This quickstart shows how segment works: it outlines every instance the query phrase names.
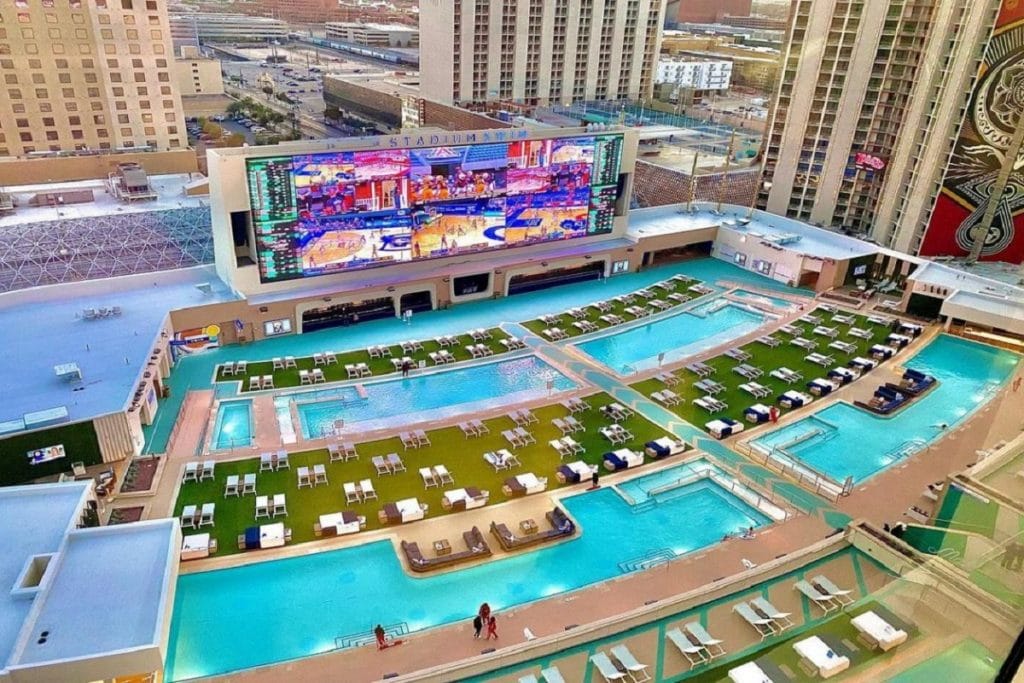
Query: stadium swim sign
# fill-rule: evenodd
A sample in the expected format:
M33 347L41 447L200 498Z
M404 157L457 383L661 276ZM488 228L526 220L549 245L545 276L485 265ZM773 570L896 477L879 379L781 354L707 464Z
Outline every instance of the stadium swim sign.
M385 138L387 148L412 148L426 146L436 147L441 146L507 142L529 138L528 130L523 129L473 132L423 135L398 135Z

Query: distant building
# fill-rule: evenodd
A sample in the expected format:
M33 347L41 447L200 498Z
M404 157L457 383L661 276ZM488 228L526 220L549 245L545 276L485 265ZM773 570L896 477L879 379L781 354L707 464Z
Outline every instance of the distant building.
M212 42L237 43L254 42L265 43L271 40L286 41L288 34L287 22L276 19L238 14L187 13L185 14L171 14L170 19L171 35L176 46L193 45Z
M664 13L664 3L633 0L611 0L599 3L571 3L566 0L519 2L472 2L460 0L422 0L420 7L421 43L431 48L421 61L421 89L425 97L445 103L472 104L498 100L530 105L590 100L647 98L652 92Z
M181 49L181 56L175 59L174 63L176 80L181 94L183 98L204 95L223 95L225 91L222 76L221 64L220 60L202 57L196 48L186 46Z
M24 3L0 1L0 76L5 84L0 92L0 157L35 153L134 148L170 149L187 146L183 112L173 73L173 50L165 4L120 3L77 2Z
M794 4L791 34L764 156L765 170L760 202L768 211L817 224L870 234L880 243L913 254L964 256L971 253L987 260L1024 261L1024 216L1020 210L1024 173L1020 168L1022 107L1014 97L1019 62L1024 56L1024 10L1008 0L913 0L872 0L868 4L837 0L799 0Z
M751 12L752 0L670 0L667 5L666 14L668 22L689 22L708 23L720 21L725 15L738 16L749 16Z
M657 67L656 84L669 84L681 89L704 90L728 90L733 66L731 61L706 59L691 57L670 57L660 59Z
M748 28L752 29L784 31L787 27L787 20L760 16L733 16L727 14L720 19L720 22L725 25L740 28Z
M398 24L388 24L353 22L329 22L325 24L326 32L326 37L370 46L390 48L407 48L419 46L419 32L417 27Z

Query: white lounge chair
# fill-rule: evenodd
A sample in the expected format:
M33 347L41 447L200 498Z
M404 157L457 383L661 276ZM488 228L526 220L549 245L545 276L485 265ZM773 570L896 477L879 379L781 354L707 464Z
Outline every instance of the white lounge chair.
M666 638L675 645L682 655L686 658L689 663L691 668L701 665L706 664L710 658L705 652L704 647L694 643L677 627L666 632Z
M652 679L647 671L648 666L639 662L625 644L621 644L612 647L611 650L612 655L627 672L634 683L643 683Z
M733 611L741 616L759 635L762 641L776 634L776 632L772 625L772 619L757 614L747 602L740 602L733 607Z
M810 600L821 609L826 615L841 607L841 604L830 596L821 592L806 580L802 580L794 583L794 588Z
M629 680L630 677L624 672L619 671L615 666L606 653L599 651L589 658L597 669L606 683L610 683Z
M755 609L766 617L772 620L773 626L780 632L787 630L795 625L791 619L791 613L780 611L764 597L756 597L749 602Z
M710 658L713 659L727 654L722 644L724 641L712 637L706 629L697 621L685 623L684 629L699 643L706 649Z
M844 605L852 604L854 600L851 596L853 591L849 589L841 589L827 577L823 575L816 575L811 579L811 583L822 591L830 596L838 602Z

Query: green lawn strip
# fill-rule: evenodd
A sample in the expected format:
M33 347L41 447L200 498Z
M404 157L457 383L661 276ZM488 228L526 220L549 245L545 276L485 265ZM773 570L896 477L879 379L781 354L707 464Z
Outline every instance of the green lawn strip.
M861 639L851 619L871 609L887 620L893 616L875 601L869 601L834 616L823 622L788 632L784 640L772 641L763 648L757 648L725 663L706 669L695 675L683 677L689 683L715 683L728 679L728 671L750 661L756 661L764 668L777 668L791 676L790 680L813 680L819 678L816 670L811 674L800 665L800 658L793 646L796 642L815 636L821 637L840 655L850 657L850 671L895 656L901 649L910 646L906 643L886 653L871 647ZM907 628L908 638L914 638L920 631L910 625L893 623Z
M392 353L391 357L371 358L366 348L337 354L337 363L321 366L327 382L343 381L349 379L345 364L367 363L374 376L396 373L390 358L401 358L407 355L416 363L422 360L430 367L434 365L428 354L441 348L439 344L432 340L422 340L423 350L404 355L399 344L389 346ZM274 370L272 360L248 362L246 375L224 375L224 366L218 366L216 379L220 382L241 381L241 392L248 392L249 376L273 375L275 388L286 388L300 385L299 370L312 370L315 366L312 356L296 357L296 368ZM447 348L458 361L472 360L472 355L464 347L475 343L468 334L457 336L458 342L457 346ZM508 351L499 341L509 336L497 328L490 328L491 339L480 342L491 349L495 356Z
M580 307L587 314L584 319L594 324L599 328L604 329L612 326L601 320L601 316L610 314L617 315L629 322L636 318L624 310L628 307L635 306L644 306L645 298L636 295L636 300L631 304L623 304L610 298L606 301L613 307L607 313L599 311L589 305ZM695 279L684 282L669 280L662 281L673 285L673 289L669 292L651 285L648 289L656 294L656 298L661 299L674 308L682 304L667 298L671 293L678 293L690 296L692 301L704 295L689 291L689 287L702 282ZM575 337L585 333L572 325L577 321L564 311L551 314L558 319L553 325L559 327L570 337ZM520 323L525 327L539 336L543 337L542 331L553 326L538 319L540 318Z
M741 348L753 357L746 363L763 369L765 374L756 381L773 392L769 397L758 399L739 388L749 381L732 370L741 363L722 354L705 362L718 371L710 377L727 388L715 397L729 404L729 410L713 415L692 403L693 399L706 395L692 385L700 379L683 367L672 373L681 379L683 383L670 388L684 400L680 404L667 408L692 424L702 428L713 419L727 416L743 422L743 410L756 403L775 404L780 394L790 389L807 393L806 383L813 379L826 376L831 367L845 365L851 357L866 356L871 345L884 341L890 332L885 326L868 324L864 316L859 316L855 326L872 331L872 338L863 340L845 335L847 326L836 326L823 319L822 325L837 327L841 332L838 339L856 344L858 352L850 355L828 348L829 338L811 334L814 324L795 322L794 326L805 330L803 337L819 342L819 353L832 356L836 362L827 369L804 359L810 352L789 343L790 336L780 332L774 335L784 343L774 349L755 341ZM770 371L784 366L803 375L803 380L791 385L770 376ZM652 378L631 385L634 389L646 396L666 388L660 380ZM789 412L780 406L780 413ZM870 373L865 379L871 381Z
M510 418L504 417L485 420L491 434L469 440L454 426L428 432L432 446L405 451L397 437L357 444L358 460L331 463L325 449L290 454L290 470L259 472L259 459L217 463L215 480L183 484L174 509L177 516L187 504L216 503L215 527L205 527L218 541L218 555L237 553L237 536L254 524L255 500L253 496L223 498L226 476L257 472L257 492L261 495L286 493L289 515L269 521L282 521L293 531L293 544L314 540L313 525L321 514L350 510L366 517L367 529L380 528L377 513L384 503L414 497L429 505L428 518L448 513L441 505L444 490L474 486L490 492L490 505L506 501L501 488L505 478L527 472L548 478L548 488L560 487L555 474L562 461L547 442L562 435L550 420L567 415L567 410L558 403L532 410L539 422L527 427L538 443L514 450L523 465L519 468L497 472L481 458L484 452L509 447L500 433L514 426ZM597 394L585 399L592 408L575 416L586 426L586 432L573 435L586 451L579 458L591 464L600 464L602 454L621 446L612 447L597 431L609 422L597 409L615 401L606 394ZM627 446L641 451L645 442L665 435L665 431L639 415L633 415L622 423L635 437ZM346 504L341 484L368 478L373 481L379 500L358 504ZM297 467L326 464L329 485L301 489L297 487ZM456 484L425 489L417 469L444 464L453 475ZM370 457L393 452L400 454L407 472L377 477Z

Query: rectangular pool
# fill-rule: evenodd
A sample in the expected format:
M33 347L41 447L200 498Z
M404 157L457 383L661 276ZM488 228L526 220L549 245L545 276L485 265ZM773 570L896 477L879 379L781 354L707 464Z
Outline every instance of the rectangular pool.
M499 611L619 576L645 558L678 556L719 542L727 532L767 523L767 518L717 485L704 480L683 488L685 493L638 511L609 487L563 499L562 503L583 531L574 540L453 572L413 579L402 569L390 541L380 541L356 547L181 576L177 585L166 672L168 682L212 675L330 651L353 635L367 639L374 624L403 625L410 632L471 618L484 600Z
M246 447L251 445L253 434L251 411L252 407L252 400L221 401L218 408L211 445L214 450L228 449L238 447Z
M357 422L363 431L409 421L410 414L429 413L430 420L542 397L551 392L570 390L577 386L575 382L539 358L528 356L519 358L364 384L365 399L353 386L293 393L275 398L278 410L288 410L289 401L295 401L303 437L307 439L323 437L335 433L335 422L342 419L345 428Z
M834 404L815 414L754 440L753 445L763 453L779 448L839 483L850 477L860 482L885 469L904 457L926 446L943 434L938 424L955 425L988 401L999 387L1013 372L1020 357L1015 353L942 334L912 358L901 360L905 365L934 376L940 381L937 387L905 409L890 417L881 417L844 402ZM870 373L862 381L873 382Z
M622 374L658 366L658 354L665 353L664 362L674 362L747 334L764 324L767 318L761 314L718 298L687 311L619 332L614 332L592 340L579 343L577 347L611 369Z

